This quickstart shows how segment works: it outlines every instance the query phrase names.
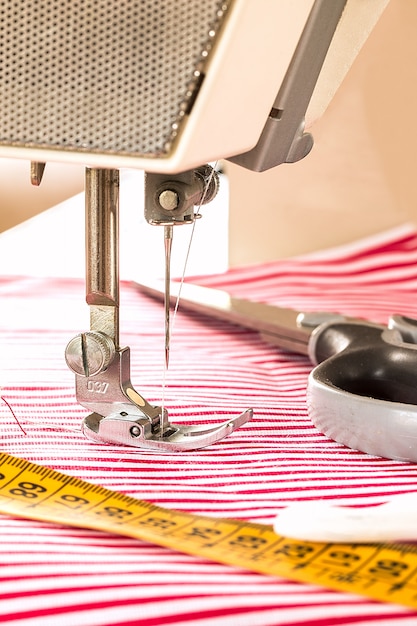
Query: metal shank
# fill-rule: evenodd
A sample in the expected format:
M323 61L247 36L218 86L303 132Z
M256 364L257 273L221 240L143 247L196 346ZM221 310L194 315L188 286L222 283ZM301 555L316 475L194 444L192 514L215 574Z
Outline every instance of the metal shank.
M117 348L119 343L119 252L118 248L119 236L119 174L118 170L96 169L86 168L86 300L90 307L90 330L103 332L112 338Z

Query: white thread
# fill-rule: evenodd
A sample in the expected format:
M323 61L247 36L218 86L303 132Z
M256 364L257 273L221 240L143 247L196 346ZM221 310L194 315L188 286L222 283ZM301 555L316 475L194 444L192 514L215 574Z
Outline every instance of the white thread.
M189 242L187 247L187 251L185 256L184 265L181 277L177 296L174 309L170 323L170 342L172 342L173 332L177 313L180 301L182 288L184 282L192 244L197 220L195 219L193 222ZM202 195L200 203L196 211L195 215L199 215L210 185L215 174L215 172L219 161L216 161L207 180L207 183ZM167 385L167 371L165 353L164 354L164 365L163 370L162 391L161 410L165 411L165 401Z

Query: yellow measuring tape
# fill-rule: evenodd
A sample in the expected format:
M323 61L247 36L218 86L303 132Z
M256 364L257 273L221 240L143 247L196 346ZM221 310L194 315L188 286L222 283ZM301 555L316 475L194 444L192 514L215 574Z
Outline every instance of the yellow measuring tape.
M6 454L0 454L0 512L26 518L100 530L132 537L187 553L266 574L364 595L374 599L392 602L417 608L417 546L409 544L337 544L296 541L275 534L270 526L229 519L218 519L169 510L87 482Z

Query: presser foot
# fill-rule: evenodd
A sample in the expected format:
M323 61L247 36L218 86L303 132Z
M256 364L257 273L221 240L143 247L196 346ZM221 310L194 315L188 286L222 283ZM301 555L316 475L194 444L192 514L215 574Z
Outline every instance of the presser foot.
M224 438L251 419L253 413L252 409L248 409L240 415L215 426L185 425L174 424L167 422L162 433L161 428L152 433L151 423L147 417L139 417L135 414L130 414L126 411L111 414L106 417L93 413L86 417L82 424L82 432L89 438L99 442L111 443L136 447L175 452L199 449L210 445Z
M77 401L92 413L85 418L82 424L82 432L89 438L99 442L118 444L142 448L176 451L199 449L217 442L251 419L253 413L252 409L248 409L238 416L218 425L179 425L168 422L168 412L161 407L152 405L134 389L130 380L130 351L128 347L111 351L104 349L112 342L106 341L103 333L91 332L74 338L67 346L66 355L67 363L76 375L76 393ZM104 361L103 353L109 357Z

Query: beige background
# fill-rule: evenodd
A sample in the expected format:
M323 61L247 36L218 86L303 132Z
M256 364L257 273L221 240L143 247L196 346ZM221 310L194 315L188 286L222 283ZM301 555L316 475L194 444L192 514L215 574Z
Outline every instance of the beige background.
M30 162L1 158L0 163L0 231L3 231L44 210L70 197L83 190L84 184L84 170L81 166L67 165L52 163L47 164L42 182L39 187L32 186L30 182Z
M392 0L388 6L323 118L312 128L316 146L307 158L297 164L283 165L267 173L256 174L226 163L231 186L230 211L230 265L268 260L347 242L410 220L417 221L416 195L417 161L414 147L417 143L415 116L417 108L417 0ZM29 163L0 159L0 230L4 230L82 190L84 176L82 167L48 163L42 186L38 188L31 187L29 179Z
M413 0L391 0L327 111L312 129L316 144L309 156L297 164L286 164L262 174L249 173L231 165L227 167L232 189L231 203L230 258L232 265L271 259L296 254L346 242L410 220L417 221L417 161L415 150L417 143L416 117L417 105L417 2Z

